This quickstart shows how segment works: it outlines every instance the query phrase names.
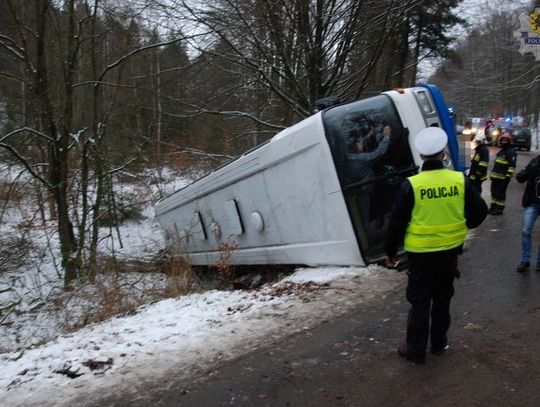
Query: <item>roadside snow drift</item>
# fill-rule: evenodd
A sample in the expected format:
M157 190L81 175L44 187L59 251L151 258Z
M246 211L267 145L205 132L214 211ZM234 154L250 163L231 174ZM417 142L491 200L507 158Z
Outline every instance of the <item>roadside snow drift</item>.
M174 374L194 379L203 376L223 361L231 359L258 348L268 346L284 336L309 328L326 319L334 317L367 300L382 296L406 282L402 274L376 266L365 268L335 268L301 269L282 281L251 291L210 291L162 301L140 308L136 315L112 319L103 323L87 327L71 335L61 337L45 345L21 352L4 354L0 357L0 397L3 405L18 406L39 405L50 406L92 403L92 396L114 390L116 394L133 391L147 381L158 382L158 377L174 370Z

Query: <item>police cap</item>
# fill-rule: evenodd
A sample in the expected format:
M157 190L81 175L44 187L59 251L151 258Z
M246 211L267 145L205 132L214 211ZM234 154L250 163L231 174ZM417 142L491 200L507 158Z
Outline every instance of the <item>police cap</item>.
M443 151L447 144L448 140L447 135L445 131L437 127L429 127L421 130L417 135L414 141L414 144L418 152L424 156L432 156L437 154Z

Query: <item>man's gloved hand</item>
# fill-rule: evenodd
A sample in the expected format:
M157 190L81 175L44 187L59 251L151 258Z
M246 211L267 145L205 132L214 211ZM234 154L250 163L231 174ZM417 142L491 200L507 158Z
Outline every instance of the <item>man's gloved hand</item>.
M391 257L387 256L385 260L385 267L394 269L397 268L400 262L398 258L394 257Z

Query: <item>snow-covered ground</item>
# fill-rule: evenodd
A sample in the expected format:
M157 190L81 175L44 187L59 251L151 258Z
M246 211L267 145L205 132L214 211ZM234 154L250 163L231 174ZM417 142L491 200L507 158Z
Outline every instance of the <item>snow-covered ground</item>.
M331 319L364 302L377 297L385 296L387 292L403 285L405 281L403 274L375 266L364 268L327 268L301 269L279 282L248 291L210 291L167 300L141 307L135 315L110 320L58 338L44 345L28 350L0 355L0 395L3 405L16 406L41 405L79 405L92 401L92 395L105 394L109 391L128 392L149 380L174 371L176 376L193 377L211 370L220 363L261 347L269 346L280 337L309 328L327 319Z
M136 305L152 299L149 293L155 297L157 292L167 284L165 276L145 270L129 272L129 261L150 262L165 246L162 231L155 219L153 204L158 197L186 184L189 180L176 177L171 173L162 173L161 177L168 181L161 184L154 182L156 176L144 174L134 177L138 183L120 182L115 186L119 197L125 197L140 202L141 218L123 222L118 230L103 228L99 249L102 257L113 255L125 264L113 269L106 264L99 269L97 284L78 284L71 294L63 291L63 276L60 263L55 221L47 218L47 209L41 213L36 209L35 188L30 178L20 167L0 164L0 177L7 185L15 180L17 189L25 190L24 194L16 193L0 205L2 209L0 220L0 274L0 353L23 349L49 341L62 333L83 325L96 308L97 291L112 290L111 286L120 287L130 302Z

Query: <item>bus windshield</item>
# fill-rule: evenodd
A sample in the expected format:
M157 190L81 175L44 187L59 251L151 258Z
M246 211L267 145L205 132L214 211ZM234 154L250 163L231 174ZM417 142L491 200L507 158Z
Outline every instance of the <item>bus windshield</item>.
M380 95L345 105L333 107L322 113L325 131L346 203L364 258L370 261L379 257L383 251L384 238L395 196L402 181L407 177L417 172L408 142L408 131L404 128L391 99L386 95Z
M408 134L404 128L393 104L389 97L384 94L347 104L335 107L323 112L323 120L326 134L342 187L359 183L367 183L389 171L410 167L414 164L408 143Z

